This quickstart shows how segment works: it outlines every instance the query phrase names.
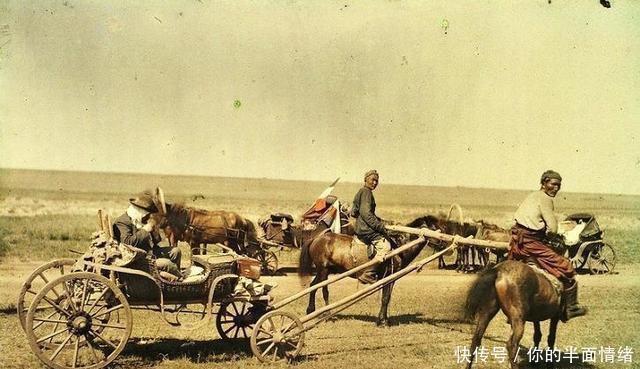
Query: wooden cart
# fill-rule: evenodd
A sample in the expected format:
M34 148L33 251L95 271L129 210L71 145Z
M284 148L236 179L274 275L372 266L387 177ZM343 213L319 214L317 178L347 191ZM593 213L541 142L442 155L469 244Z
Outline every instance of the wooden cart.
M343 279L354 275L362 270L378 263L375 259L325 281L308 288L272 305L272 310L260 318L255 325L250 341L252 352L262 362L272 362L291 359L298 355L303 348L305 333L319 324L327 320L356 303L378 291L388 284L394 282L408 274L420 270L427 264L441 256L453 250L461 244L503 249L508 247L507 243L468 239L432 231L427 229L418 229L400 226L386 226L390 230L404 232L418 235L417 239L395 249L385 256L385 261L418 244L425 242L431 238L451 243L448 247L424 259L417 261L402 269L360 290L353 294L304 316L298 316L282 308L316 290Z
M193 263L203 271L194 278L175 283L164 278L155 266L155 262L144 251L114 242L108 233L110 226L102 226L108 235L106 244L94 245L79 260L61 259L45 264L35 270L24 283L18 302L18 315L31 349L45 365L56 369L78 368L93 369L105 367L115 359L125 347L131 333L133 324L132 309L162 312L163 320L172 326L190 329L204 328L216 316L215 324L221 338L248 338L251 334L253 326L271 307L267 289L258 294L237 294L236 285L242 277L238 266L241 259L227 255L221 260L209 255L193 257Z

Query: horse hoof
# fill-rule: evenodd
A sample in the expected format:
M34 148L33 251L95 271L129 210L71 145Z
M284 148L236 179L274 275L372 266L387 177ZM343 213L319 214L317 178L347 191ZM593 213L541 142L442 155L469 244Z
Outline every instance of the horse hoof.
M308 308L307 307L306 314L310 314L314 312L315 310L315 308Z

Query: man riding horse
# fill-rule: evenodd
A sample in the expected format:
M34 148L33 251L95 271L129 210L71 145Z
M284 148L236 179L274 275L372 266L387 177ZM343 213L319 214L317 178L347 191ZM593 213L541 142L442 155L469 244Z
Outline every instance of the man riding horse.
M376 204L373 192L379 184L379 176L376 170L370 170L365 173L364 180L364 185L357 193L354 198L351 214L356 220L355 232L358 238L368 245L372 245L375 249L375 258L382 263L384 257L391 249L391 245L388 239L387 231L382 221L375 215ZM358 279L364 283L373 283L377 280L379 272L383 269L383 264L381 263L364 270Z
M587 314L587 309L579 305L577 301L577 282L574 277L576 273L570 261L553 250L547 243L547 233L552 234L558 233L558 222L554 214L554 204L553 199L560 189L562 179L559 173L549 170L542 174L540 182L540 190L529 194L520 205L514 216L516 223L511 230L510 248L508 259L526 261L531 258L535 260L538 265L561 281L564 286L563 298L565 305L565 315L562 320L567 320Z

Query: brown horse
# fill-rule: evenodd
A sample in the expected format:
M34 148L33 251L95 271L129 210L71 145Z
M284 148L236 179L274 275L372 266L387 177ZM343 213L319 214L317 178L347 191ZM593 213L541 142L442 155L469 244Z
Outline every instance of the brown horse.
M221 243L239 253L245 254L247 245L258 244L255 226L251 221L234 212L218 210L213 211L188 207L181 204L166 204L166 213L155 213L156 221L167 237L171 246L176 246L178 241L188 242L194 254L203 245L214 243Z
M535 347L539 346L542 335L540 328L540 321L551 320L547 343L551 350L555 344L557 324L563 313L563 308L560 295L551 282L547 278L524 263L519 261L507 260L481 273L472 285L467 296L466 307L467 318L476 318L477 324L470 348L471 357L467 368L470 369L474 360L473 354L478 347L489 323L500 309L506 315L511 325L512 334L507 343L507 347L512 369L517 368L517 350L524 331L525 322L529 321L534 323L535 332L533 338Z
M327 280L330 273L340 273L352 269L369 261L366 257L360 258L355 258L352 252L351 247L354 236L350 235L332 233L328 231L320 231L316 238L309 244L302 244L299 262L299 275L311 275L312 266L315 266L316 274L312 281L311 286ZM420 243L392 259L385 268L383 275L387 275L403 268L410 264L422 250L426 243ZM381 306L376 323L378 325L389 325L388 308L393 287L393 282L383 287ZM403 235L392 235L392 246L401 245L410 239ZM308 306L306 310L308 314L315 311L315 300L316 290L310 293ZM322 288L322 293L325 304L329 305L329 292L327 286ZM321 221L319 228L326 228ZM353 278L358 277L354 274Z
M485 222L482 220L477 221L478 228L478 232L476 238L484 240L500 242L510 242L511 236L510 230L505 229L498 226L494 224ZM490 248L492 249L483 250L488 264L488 258L490 252L496 255L496 263L506 260L508 250L498 249Z
M416 219L406 226L415 228L426 227L432 230L438 230L444 233L452 235L459 235L464 237L477 236L478 232L477 224L465 222L461 219L458 221L449 219L449 217L445 218L440 216L427 215ZM457 250L456 263L456 270L459 271L469 272L473 270L475 265L484 266L486 258L480 249L464 245L460 245ZM437 250L442 250L448 246L445 241L432 241L432 247ZM447 266L443 255L438 260L438 269L445 269ZM476 264L476 256L478 260L478 264Z

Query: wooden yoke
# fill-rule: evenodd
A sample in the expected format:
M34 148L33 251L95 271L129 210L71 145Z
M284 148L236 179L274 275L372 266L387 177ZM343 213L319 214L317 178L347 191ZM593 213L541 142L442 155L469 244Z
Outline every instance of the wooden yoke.
M407 233L436 239L451 243L454 242L461 245L466 245L489 248L504 250L509 250L509 242L502 242L482 240L460 237L430 230L426 228L413 228L404 226L390 225L385 227L389 230Z

